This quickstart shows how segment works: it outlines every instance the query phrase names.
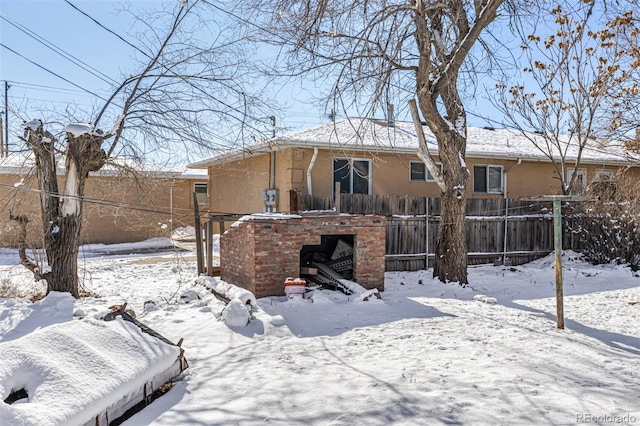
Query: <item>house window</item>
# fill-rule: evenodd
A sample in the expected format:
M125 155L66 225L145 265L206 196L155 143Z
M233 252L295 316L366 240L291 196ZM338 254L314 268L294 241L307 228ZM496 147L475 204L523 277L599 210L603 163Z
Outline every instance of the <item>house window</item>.
M595 171L594 179L589 188L588 188L591 193L603 199L612 200L616 196L617 190L617 184L614 177L614 171L611 169L600 169Z
M335 183L340 182L340 193L366 194L370 194L371 190L371 161L367 159L334 158L333 163L333 177L334 189Z
M614 180L614 173L612 169L600 169L595 171L594 183L595 182L610 182Z
M572 191L573 194L577 194L584 193L586 188L587 176L587 172L585 168L578 168L575 180L573 184ZM573 175L575 168L567 168L567 176L566 180L567 186L571 181Z
M478 193L499 194L503 192L503 167L495 165L474 165L473 183L474 193Z
M208 183L194 183L194 191L196 195L197 201L199 205L204 205L208 204Z
M410 161L410 181L423 182L435 182L435 179L426 167L425 163L421 161ZM440 170L442 170L442 163L436 163Z

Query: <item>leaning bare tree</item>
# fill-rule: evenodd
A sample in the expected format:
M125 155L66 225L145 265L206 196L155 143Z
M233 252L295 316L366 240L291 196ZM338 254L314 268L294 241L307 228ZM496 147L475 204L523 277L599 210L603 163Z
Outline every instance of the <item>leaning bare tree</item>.
M232 132L241 129L251 107L260 107L240 84L247 69L246 53L238 44L242 37L233 38L233 29L223 30L219 21L205 32L211 21L210 14L198 13L201 1L178 2L174 11L160 13L155 19L139 20L147 28L139 42L147 47L137 49L144 61L140 72L129 76L116 88L90 123L71 123L64 126L61 137L56 137L40 119L25 122L25 142L34 155L41 203L43 242L47 262L44 266L27 256L25 231L28 218L23 215L11 216L21 224L23 240L20 244L20 262L32 271L37 279L47 280L47 291L69 292L75 297L79 296L77 260L82 224L85 184L90 173L99 170L116 155L143 158L150 150L156 154L184 149L191 150L203 145L214 148L220 139L227 145L233 140ZM63 182L59 188L57 172L61 156L65 157ZM116 123L107 131L100 130L99 125L107 119ZM215 37L206 45L198 44L207 34ZM219 134L225 128L229 134Z
M514 127L548 158L553 165L563 194L570 194L586 189L587 182L581 182L579 169L585 149L606 149L609 140L623 137L627 115L637 106L639 89L636 69L640 63L639 50L625 42L626 38L639 32L634 12L628 10L608 19L601 5L587 0L575 5L558 5L549 12L553 22L542 28L551 30L545 35L525 34L522 48L528 63L523 69L524 82L514 85L498 84L494 105L503 113L507 124Z
M258 3L250 2L252 21L260 23L263 35L270 42L281 47L282 58L273 61L286 65L281 73L293 76L317 72L330 80L331 92L329 96L348 115L350 110L365 108L365 115L386 109L386 104L403 99L418 99L413 115L418 135L422 141L419 153L441 189L442 209L436 249L434 275L444 282L455 281L463 285L468 284L465 218L466 195L469 173L465 164L467 118L463 100L464 83L473 82L483 63L491 53L481 49L480 37L488 26L497 19L499 10L505 6L506 0L414 0L390 2L366 0L349 2L320 0L302 2L291 0L269 0ZM419 112L438 141L439 153L429 153L426 147ZM436 166L431 154L439 156L442 172Z

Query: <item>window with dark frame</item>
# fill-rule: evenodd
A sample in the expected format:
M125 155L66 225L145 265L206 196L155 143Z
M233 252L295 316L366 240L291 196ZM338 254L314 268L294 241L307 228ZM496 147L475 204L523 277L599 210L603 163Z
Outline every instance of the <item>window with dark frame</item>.
M426 167L423 161L410 161L410 181L421 182L435 182L435 179ZM440 170L442 170L442 163L436 163Z
M609 182L614 180L614 173L613 169L599 169L595 171L594 183L595 182Z
M582 194L586 191L587 187L587 168L578 168L576 174L576 178L573 183L572 192L574 194ZM567 184L569 184L573 175L575 168L567 168Z
M502 173L503 169L502 166L490 165L474 165L473 180L473 189L474 193L501 194L503 191L503 182Z
M208 183L194 183L194 193L195 191L197 201L199 205L204 205L208 204Z
M334 158L333 163L333 181L335 189L335 183L340 182L340 193L365 194L370 194L370 175L371 173L370 160L364 159Z

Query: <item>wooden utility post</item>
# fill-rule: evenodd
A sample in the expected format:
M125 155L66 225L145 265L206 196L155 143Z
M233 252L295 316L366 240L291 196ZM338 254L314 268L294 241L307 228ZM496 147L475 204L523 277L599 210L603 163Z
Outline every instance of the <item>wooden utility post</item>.
M593 197L569 195L545 195L536 197L528 198L526 200L537 201L553 201L554 235L554 264L555 270L556 294L557 328L564 329L563 285L562 258L562 220L561 205L562 201L572 201L579 202L594 201L599 198Z
M555 270L556 292L557 327L560 329L564 329L563 287L562 254L562 224L561 203L561 199L553 198L553 205L554 231L554 262Z
M197 269L198 275L203 274L204 272L204 260L203 253L202 236L201 221L198 204L197 194L193 191L194 215L195 234L196 242L196 249Z
M2 130L3 128L3 120L2 118L4 113L2 112L0 112L0 157L5 157L4 148L4 130Z
M8 126L9 122L8 109L8 91L10 87L11 87L5 79L4 86L4 97L5 101L4 110L4 121L5 119L4 128L5 135L4 138L4 147L3 152L4 156L8 156L9 152L9 133Z

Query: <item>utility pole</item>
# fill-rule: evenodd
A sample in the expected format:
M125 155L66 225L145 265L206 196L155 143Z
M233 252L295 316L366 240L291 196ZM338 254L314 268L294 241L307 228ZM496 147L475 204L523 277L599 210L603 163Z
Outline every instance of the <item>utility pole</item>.
M562 251L562 224L561 201L585 202L598 200L598 197L581 196L571 195L542 195L535 197L527 197L526 200L537 201L553 201L554 239L554 261L556 292L556 316L558 329L564 329L564 312L563 289Z
M5 112L0 112L0 158L2 158L5 156L4 153L4 139L3 135L4 135L3 127L2 122L3 124L2 117L4 113Z
M9 120L8 113L8 90L10 86L5 79L4 86L4 97L5 103L4 108L5 118L5 126L4 130L5 134L4 142L6 148L1 150L3 152L4 156L8 156L9 152L9 137L8 124Z
M272 124L272 138L275 138L276 136L276 117L272 115L268 118L271 120Z

